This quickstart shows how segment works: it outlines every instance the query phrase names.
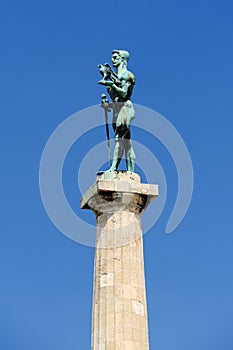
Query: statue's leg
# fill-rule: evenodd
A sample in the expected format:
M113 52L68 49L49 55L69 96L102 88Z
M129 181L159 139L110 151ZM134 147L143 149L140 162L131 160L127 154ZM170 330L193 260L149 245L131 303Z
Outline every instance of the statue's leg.
M116 104L115 108L117 108L115 111L114 118L114 122L113 126L115 133L115 147L113 157L112 164L109 171L113 171L117 170L123 155L125 148L125 142L129 140L125 140L125 136L128 132L125 121L126 115L124 107L125 106L121 104L119 105ZM118 115L117 116L116 111L118 111Z
M116 171L118 168L120 162L123 155L124 149L124 140L120 139L121 138L116 137L116 139L114 151L112 163L111 168L110 166L110 171Z
M126 141L124 142L128 141L127 142L125 149L126 157L126 161L127 171L129 171L134 172L135 162L136 156L135 158L135 153L133 149L131 140L127 139L129 140L124 140Z

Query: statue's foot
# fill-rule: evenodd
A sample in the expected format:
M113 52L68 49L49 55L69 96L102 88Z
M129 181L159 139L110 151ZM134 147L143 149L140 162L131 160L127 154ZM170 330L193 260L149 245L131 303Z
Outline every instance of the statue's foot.
M111 168L107 170L104 172L109 172L107 173L112 172L116 171L116 169L115 169Z
M115 172L117 171L111 168L107 170L104 172L104 177L106 180L109 179L114 179L116 173Z

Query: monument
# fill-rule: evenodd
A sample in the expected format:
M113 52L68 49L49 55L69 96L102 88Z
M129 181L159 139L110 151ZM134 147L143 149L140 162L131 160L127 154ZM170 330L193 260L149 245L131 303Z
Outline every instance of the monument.
M91 209L96 214L96 242L94 272L94 283L92 323L92 350L149 350L147 309L144 269L143 242L142 235L141 216L151 202L158 194L158 186L153 184L141 184L139 175L134 172L135 158L131 137L130 126L131 122L135 116L135 112L131 97L135 83L135 77L127 68L129 53L124 50L114 50L112 54L112 63L117 71L113 70L109 64L99 65L100 71L103 77L98 83L105 86L112 101L108 101L106 95L102 95L102 106L105 111L106 127L110 160L110 166L108 170L97 174L96 182L86 191L81 200L81 209ZM108 122L108 113L111 109L113 114L112 123L115 139L115 145L113 159L111 158ZM119 170L119 165L124 154L126 159L126 171Z
M115 146L113 160L110 160L111 165L109 171L117 171L121 158L125 152L126 163L128 171L134 171L135 155L130 137L130 124L135 116L135 111L132 103L130 99L132 94L135 83L135 78L133 74L127 70L127 65L129 57L129 53L124 50L114 50L112 53L112 61L113 65L117 70L117 74L112 70L109 64L99 65L100 71L104 78L97 83L105 85L112 100L111 105L106 98L106 95L102 94L102 106L107 112L109 108L113 110L113 117L112 124L115 135Z

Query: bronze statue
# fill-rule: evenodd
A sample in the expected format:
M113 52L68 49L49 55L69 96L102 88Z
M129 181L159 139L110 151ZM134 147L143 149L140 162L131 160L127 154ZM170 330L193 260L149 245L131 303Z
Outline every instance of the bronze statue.
M132 145L130 130L130 124L135 116L135 110L133 104L130 99L132 94L135 83L135 76L131 72L127 70L127 65L129 58L129 53L124 50L114 50L112 53L112 63L114 68L118 71L114 72L109 64L99 65L100 72L103 77L104 78L97 83L107 86L107 91L112 100L112 104L108 102L106 95L102 94L102 106L105 110L106 126L107 136L109 142L109 133L107 123L107 114L111 107L113 111L113 117L112 124L115 135L115 146L114 153L110 168L108 171L116 171L125 152L127 170L133 172L135 163L135 154Z

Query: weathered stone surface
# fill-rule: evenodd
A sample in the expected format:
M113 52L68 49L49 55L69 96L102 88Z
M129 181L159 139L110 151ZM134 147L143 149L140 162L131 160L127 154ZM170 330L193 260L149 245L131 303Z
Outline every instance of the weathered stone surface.
M126 172L115 172L111 174L102 174L98 176L95 184L86 192L81 201L81 208L90 209L96 213L96 243L95 262L92 331L92 350L123 350L149 350L146 298L141 220L141 214L152 200L158 195L158 185L140 184L140 178L137 174Z
M97 214L101 214L102 212L106 212L120 210L126 210L141 213L150 203L158 194L158 185L144 184L140 184L140 177L136 174L129 172L123 172L120 171L116 172L111 172L107 175L104 173L98 176L95 184L91 186L89 190L82 196L80 205L82 209L91 209Z

